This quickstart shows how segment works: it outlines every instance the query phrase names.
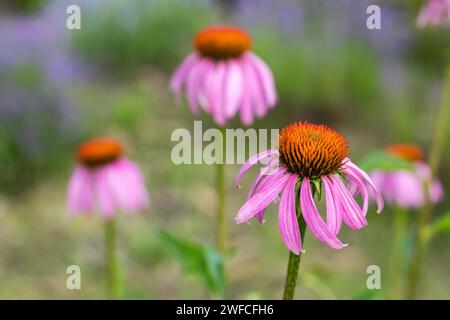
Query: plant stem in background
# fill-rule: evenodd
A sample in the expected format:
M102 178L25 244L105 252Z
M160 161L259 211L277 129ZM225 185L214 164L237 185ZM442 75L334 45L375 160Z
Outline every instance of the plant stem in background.
M431 176L429 180L424 183L425 197L425 201L424 205L419 213L418 222L418 228L416 240L409 273L409 278L407 292L407 299L415 299L417 296L417 291L421 274L421 269L426 253L428 237L427 227L428 227L432 213L432 204L429 198L430 183L435 177L440 163L448 129L448 125L450 109L450 103L449 99L450 89L450 60L447 65L442 96L435 122L433 139L431 142L431 147L429 161Z
M389 278L388 299L399 299L401 290L400 288L401 284L400 278L401 279L402 264L405 256L404 251L404 245L407 233L408 213L405 209L397 208L394 215L393 236L393 240L392 247L390 255L389 268Z
M298 275L301 258L302 253L299 253L299 256L289 251L289 256L286 276L283 296L283 300L291 300L294 298ZM299 226L302 244L303 244L304 237L306 228L306 224L300 210L298 209L297 217Z
M120 267L117 255L116 254L116 221L113 219L107 219L105 222L105 255L106 273L107 291L107 295L109 299L116 299L120 298L122 294L122 290L120 278Z
M223 160L222 162L216 164L216 188L217 196L216 219L216 241L217 249L223 254L226 250L227 244L227 240L225 206L225 184L226 180L225 167L225 153L224 151L226 147L226 129L223 127L219 127L219 129L223 138L223 145L217 158Z

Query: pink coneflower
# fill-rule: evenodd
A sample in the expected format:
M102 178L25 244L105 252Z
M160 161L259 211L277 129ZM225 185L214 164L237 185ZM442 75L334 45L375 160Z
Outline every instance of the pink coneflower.
M413 163L414 171L404 170L389 171L391 172L377 170L371 173L371 177L375 184L388 202L402 208L418 208L423 206L425 199L424 183L430 179L431 174L428 165L422 161L423 157L422 151L418 146L407 144L395 144L388 147L386 151L390 154ZM438 180L434 180L429 187L429 197L432 203L437 203L443 198L443 191L442 186Z
M450 0L429 0L422 8L417 18L417 26L422 27L428 26L435 27L445 25L450 25Z
M97 208L104 217L113 217L117 211L122 210L126 212L136 212L148 206L149 204L149 196L144 184L144 180L140 169L131 161L123 157L123 149L120 143L112 139L106 138L98 138L100 139L91 140L81 145L78 151L78 164L69 182L68 195L68 209L71 214L85 213L90 214Z
M299 228L297 212L301 210L301 215L312 234L329 247L336 249L341 249L346 245L337 238L343 220L352 229L359 229L367 225L366 214L368 210L369 196L369 190L375 195L379 214L383 208L383 201L378 191L367 174L350 161L348 143L339 133L323 125L317 125L306 122L298 122L283 128L279 137L279 144L278 149L270 150L256 155L247 161L241 169L237 178L238 185L242 176L250 167L262 159L267 158L279 157L279 166L268 175L260 174L255 181L250 191L247 201L240 209L236 218L236 223L243 223L256 216L262 223L265 211L270 204L281 195L278 216L279 229L283 240L290 251L298 255L302 250L301 234ZM325 198L326 206L326 222L321 216L316 206L314 197L320 195ZM355 198L360 193L362 200L362 207L356 202ZM299 199L299 208L295 205Z
M250 51L251 47L251 39L246 32L236 27L226 26L212 26L204 29L197 34L194 41L195 52L191 53L176 71L171 80L171 89L176 92L185 91L192 112L197 113L200 105L208 114L212 115L217 125L223 125L239 111L241 119L244 124L251 124L255 117L262 117L275 105L277 98L272 72L263 60Z

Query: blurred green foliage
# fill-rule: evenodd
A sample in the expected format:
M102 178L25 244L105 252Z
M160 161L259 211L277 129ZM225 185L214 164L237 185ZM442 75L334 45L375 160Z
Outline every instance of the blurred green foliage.
M202 27L213 22L217 16L212 7L206 5L204 1L188 1L178 0L156 1L132 0L125 3L115 3L101 8L101 16L96 12L86 14L83 18L84 24L90 26L81 32L76 34L74 41L76 50L90 62L95 62L105 74L118 76L133 73L145 66L157 66L167 71L171 70L191 49L191 43L192 35Z
M404 170L413 170L414 168L413 164L409 161L388 154L384 152L379 152L375 151L369 153L358 162L360 168L367 172L371 172L375 170L389 171Z
M160 238L164 245L164 248L173 254L178 260L182 266L185 272L195 274L205 285L215 298L223 298L224 290L224 260L221 254L211 246L207 245L198 244L175 235L164 231L160 231Z
M2 8L5 10L11 10L17 13L32 13L38 10L44 6L49 0L3 0L0 4L0 12Z

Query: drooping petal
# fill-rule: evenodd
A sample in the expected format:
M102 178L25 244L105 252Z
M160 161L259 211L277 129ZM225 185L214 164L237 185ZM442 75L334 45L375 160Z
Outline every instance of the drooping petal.
M206 85L205 83L206 91L206 96L208 103L208 111L213 117L215 122L219 125L224 125L227 119L225 114L224 103L224 98L225 76L226 66L225 62L217 62L214 67L209 73Z
M356 193L352 193L352 190L349 189L349 191L352 196L356 196L357 194L361 194L361 195L363 202L362 212L365 217L366 215L368 210L369 200L369 193L364 183L360 178L359 176L355 175L351 172L348 172L347 175L349 181L354 187L357 191Z
M285 186L290 176L290 175L280 172L280 173L268 176L270 177L264 181L265 185L254 195L248 200L244 204L239 211L235 219L238 224L245 222L254 217L257 213L262 211L266 209L275 199L278 196Z
M342 212L342 217L344 221L350 228L355 230L360 229L367 225L367 221L361 210L361 209L348 190L337 176L331 174L330 178L333 183L332 191L334 192L334 198L338 200L341 204Z
M244 76L244 80L246 92L246 97L251 108L258 117L263 117L266 113L268 108L267 104L265 100L265 96L262 88L261 88L259 79L255 69L251 63L248 59L242 59L241 63L241 67L243 71Z
M198 112L198 106L201 105L207 111L207 107L205 104L205 91L206 75L208 75L210 71L213 67L212 63L206 59L203 59L193 66L187 77L186 86L186 93L189 105L191 110L194 114Z
M100 212L104 217L109 218L113 217L116 213L119 208L116 197L114 193L111 189L111 186L109 180L109 168L110 167L106 166L95 171L94 188L97 202Z
M362 170L352 162L349 158L345 158L343 162L343 166L345 173L349 172L354 175L358 176L369 186L375 197L375 198L377 205L377 213L381 213L381 210L382 212L384 206L384 202L379 191L374 184L370 178L367 173Z
M177 92L181 90L185 83L188 74L192 67L196 65L200 59L200 58L197 53L190 53L185 59L182 63L176 70L173 75L170 82L170 88L175 92Z
M94 205L93 194L93 175L89 169L79 166L75 170L70 179L68 189L68 210L70 214L85 213L90 214L93 210Z
M244 125L248 125L252 124L253 120L253 116L252 105L251 95L248 88L249 86L246 81L244 75L243 91L242 102L240 108L240 116L241 120Z
M331 232L336 235L339 233L342 223L342 216L340 204L334 197L332 190L333 186L331 182L327 176L323 176L321 180L324 186L326 200L327 220L327 225Z
M278 159L275 159L270 161L267 165L262 168L260 173L255 180L252 185L247 196L247 200L261 189L266 184L265 180L269 178L274 172L275 171L285 172L288 170L284 167L279 167L276 169L273 168L274 163L278 163ZM266 210L262 210L255 215L257 219L260 224L264 223L264 218ZM267 180L268 184L269 180Z
M254 155L247 160L241 168L236 178L236 185L240 187L240 182L242 177L251 167L259 162L264 159L272 156L278 154L278 150L276 149L271 149L264 151L255 155Z
M347 244L343 244L330 230L320 215L313 200L309 178L305 177L303 180L300 191L300 202L301 206L302 214L308 227L311 231L313 235L319 239L322 242L328 246L335 249L341 249Z
M289 250L298 255L302 250L302 246L299 226L298 223L295 199L295 187L298 177L296 174L291 174L289 179L284 188L279 206L278 220L280 233L282 238Z
M225 100L224 104L225 112L227 118L231 118L234 116L242 102L243 96L243 78L242 71L239 64L235 60L231 60L227 62L226 70L224 94Z
M443 198L444 194L444 190L441 183L438 181L436 180L432 182L429 189L429 196L432 203L436 203L440 202Z
M264 61L256 55L252 53L248 53L246 58L248 59L255 69L258 76L258 78L262 92L265 98L266 103L268 107L272 107L276 104L277 98L274 81L273 75L270 69Z
M114 196L119 206L127 213L132 213L137 212L149 205L149 196L144 184L142 175L138 167L132 162L126 159L120 159L109 166L106 174L108 180L109 188Z

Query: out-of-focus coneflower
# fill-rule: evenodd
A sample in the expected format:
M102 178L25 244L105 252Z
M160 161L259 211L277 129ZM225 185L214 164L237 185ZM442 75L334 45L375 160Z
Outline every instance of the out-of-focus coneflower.
M423 154L421 149L415 145L403 144L396 144L388 147L386 152L392 155L408 161L411 161L414 167L413 171L406 170L386 171L375 170L370 175L373 181L380 191L386 201L396 206L407 209L414 208L418 208L422 207L425 201L425 193L424 186L425 182L429 182L430 186L428 190L430 200L434 203L439 202L443 196L443 191L441 183L436 179L433 181L427 181L431 178L429 166L423 160Z
M383 208L383 200L368 175L357 166L348 158L349 150L347 141L338 132L323 125L317 125L306 122L298 122L283 128L279 137L279 147L253 156L241 169L237 178L238 186L244 173L253 165L265 158L270 159L263 172L256 179L250 191L249 197L237 214L236 223L243 223L256 216L261 223L267 207L280 196L278 220L281 236L290 252L284 295L285 300L293 298L301 253L303 249L302 240L307 226L315 237L331 248L340 249L346 246L337 236L343 222L352 229L359 229L367 225L366 215L369 204L369 191L375 195L379 214ZM326 206L326 221L321 217L314 200L315 196L325 198ZM362 208L355 199L358 194L362 196ZM279 162L275 161L278 156Z
M194 39L195 52L191 53L178 68L171 79L171 89L176 92L185 91L189 105L193 113L197 113L200 106L213 117L218 125L222 126L238 112L243 123L247 125L252 123L255 117L263 117L269 109L275 106L277 98L272 72L263 60L250 51L252 42L250 37L244 30L231 26L213 26L201 30Z
M118 260L115 253L116 241L116 226L114 216L119 211L130 213L137 212L149 206L149 197L141 171L133 162L123 157L123 148L118 141L108 138L100 138L88 141L80 146L77 157L78 164L70 180L68 190L68 209L70 214L90 214L97 210L105 217L105 241L108 294L110 298L118 298L121 293L121 289Z
M430 174L429 181L434 181L438 171L447 139L448 126L450 113L450 60L448 60L445 70L445 76L442 89L441 99L435 116L435 120L433 124L433 134L430 140L430 149L428 161ZM426 254L428 238L428 230L432 216L433 210L432 200L427 197L418 215L417 234L410 264L407 288L407 299L415 299L417 295L419 282L421 276L423 260ZM419 26L432 25L450 25L450 0L429 0L417 18ZM425 183L425 195L430 194L431 187L430 183Z
M241 120L245 125L249 125L253 122L255 117L264 117L269 109L275 106L277 99L277 95L271 70L262 59L251 52L252 41L249 35L242 29L232 26L211 26L202 30L195 36L194 43L195 51L187 56L175 72L171 80L171 88L175 93L185 92L191 111L196 114L200 107L213 117L214 121L224 134L226 122L232 118L239 112ZM225 188L225 168L223 163L217 163L216 168L217 212L216 211L217 225L216 239L218 249L223 252L226 250ZM224 150L219 150L223 156ZM226 144L224 135L224 145Z
M123 149L120 143L112 139L106 138L101 138L89 141L80 146L78 153L78 164L69 182L68 197L68 209L71 214L77 214L82 213L89 214L98 209L101 214L107 218L111 218L119 211L123 211L127 213L132 213L137 212L149 205L149 198L141 171L135 163L123 157Z
M419 14L417 18L417 25L420 27L427 27L425 26L436 27L446 25L450 25L450 0L428 0L425 4L421 9Z
M392 144L386 148L386 153L390 155L409 162L412 164L412 170L405 169L390 171L374 170L370 175L374 183L383 195L384 199L394 207L394 217L392 227L393 231L391 252L389 270L389 298L395 299L400 297L401 288L400 284L402 265L405 260L404 249L404 242L407 237L408 215L407 209L417 209L423 207L428 198L433 203L439 202L443 196L443 189L441 184L437 179L431 180L431 173L429 167L423 160L423 152L421 148L413 144ZM426 194L425 188L428 190L428 197Z

